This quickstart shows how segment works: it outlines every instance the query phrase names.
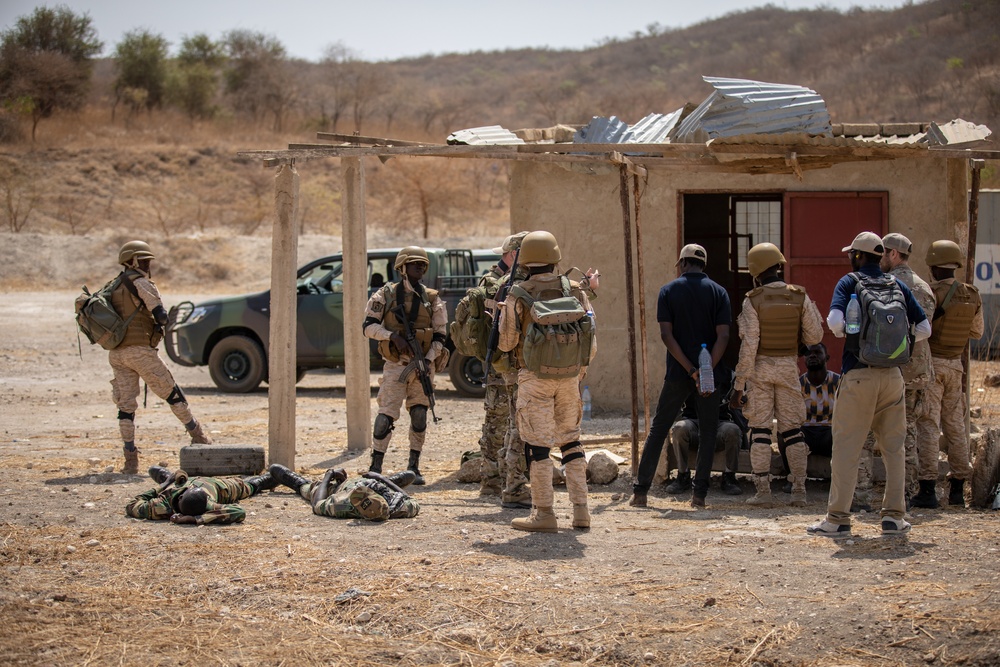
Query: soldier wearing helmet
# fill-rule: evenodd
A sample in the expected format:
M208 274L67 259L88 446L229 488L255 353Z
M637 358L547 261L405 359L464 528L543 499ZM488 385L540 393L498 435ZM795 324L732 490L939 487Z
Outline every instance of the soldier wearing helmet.
M113 371L112 390L113 398L118 408L118 419L125 460L122 472L126 474L138 474L138 451L136 447L134 422L140 390L140 378L159 397L167 402L172 412L185 427L193 444L211 444L212 440L192 414L186 398L158 354L158 346L168 317L157 288L151 278L151 261L155 259L148 243L136 240L125 243L119 251L118 262L124 267L122 284L112 295L112 304L122 318L127 320L131 317L125 337L119 346L109 351L109 361Z
M967 401L964 391L962 356L969 339L980 339L985 328L980 294L974 285L961 282L955 278L955 270L964 266L961 248L951 240L939 240L932 243L925 256L933 278L929 285L935 297L932 330L929 342L935 379L927 389L927 411L918 419L919 493L911 499L914 507L937 508L936 483L938 476L939 434L943 433L947 446L950 486L947 504L964 506L964 483L971 473L969 441L965 423Z
M423 248L409 245L398 252L393 268L402 276L399 281L389 282L371 296L367 304L363 328L365 336L378 341L378 349L385 362L378 395L379 410L374 422L370 471L381 473L383 461L388 448L395 422L404 403L410 416L408 469L414 472L417 486L426 483L419 469L419 461L425 440L429 399L424 393L417 372L406 372L412 356L404 336L405 329L403 317L407 319L433 372L446 368L449 354L446 346L447 310L436 290L425 287L421 281L429 265L428 255Z
M416 517L419 512L419 504L404 491L405 487L414 482L416 476L410 469L388 476L370 471L357 478L349 480L344 468L330 468L320 480L310 480L279 464L272 464L269 469L270 474L281 484L290 488L311 505L315 515L344 519L358 519L377 522L393 519Z
M513 519L511 526L519 531L556 532L558 528L553 508L553 467L549 452L555 447L561 449L569 498L573 505L572 527L586 530L590 525L585 454L580 440L582 407L579 378L597 350L593 316L589 298L579 283L557 272L556 265L563 259L555 236L545 231L534 231L523 237L519 260L528 270L528 278L512 287L500 310L498 350L513 353L518 361L516 420L530 468L532 512L529 517ZM535 336L542 330L538 319L545 308L556 308L556 300L568 315L562 322L543 325L551 335Z
M745 415L751 428L751 444L750 455L756 494L747 501L748 505L770 506L772 499L770 484L772 418L776 418L779 435L783 441L790 471L789 480L792 484L791 505L804 506L807 500L805 486L808 456L810 451L801 428L806 416L800 388L797 358L800 345L816 345L822 340L823 332L821 315L802 287L783 282L778 274L786 260L780 250L773 243L761 243L752 247L747 254L748 267L756 287L746 295L738 321L741 343L731 406L741 406L745 387L747 403Z

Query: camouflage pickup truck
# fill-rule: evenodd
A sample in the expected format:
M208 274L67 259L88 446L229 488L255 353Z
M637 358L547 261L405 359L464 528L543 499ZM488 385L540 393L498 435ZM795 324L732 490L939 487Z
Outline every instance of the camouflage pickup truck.
M259 293L208 300L200 303L184 302L171 308L164 339L167 353L174 362L186 366L208 365L212 380L222 391L236 393L251 392L268 379L268 361L270 290ZM299 380L311 369L344 367L342 256L338 254L311 261L297 271L297 371ZM423 283L439 291L447 306L450 324L458 301L500 257L488 250L427 248L429 267ZM448 347L453 351L448 372L457 390L468 396L484 396L482 363L477 359L458 354L449 339ZM399 249L375 249L368 252L369 295L386 283L401 278L392 265ZM380 367L381 361L372 343L372 367Z

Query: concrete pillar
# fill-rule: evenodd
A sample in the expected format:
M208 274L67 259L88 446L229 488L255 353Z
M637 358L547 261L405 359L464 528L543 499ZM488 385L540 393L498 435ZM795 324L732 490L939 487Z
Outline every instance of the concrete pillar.
M295 412L297 303L296 286L298 229L296 220L299 192L299 177L293 165L284 163L278 168L275 179L275 219L272 234L268 386L269 412L269 463L278 463L294 469L296 448L296 421Z
M348 449L366 450L371 447L371 409L369 343L362 330L368 296L368 274L365 207L365 180L362 159L358 157L346 157L341 160L344 183L342 202L342 228L344 291L343 308Z

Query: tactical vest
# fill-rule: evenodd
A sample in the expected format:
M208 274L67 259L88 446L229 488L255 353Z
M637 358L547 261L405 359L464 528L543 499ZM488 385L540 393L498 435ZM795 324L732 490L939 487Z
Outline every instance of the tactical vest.
M797 356L800 340L801 319L806 295L803 289L795 285L770 283L751 290L748 294L749 301L758 314L760 329L760 338L757 351L758 355L774 357Z
M123 339L118 347L135 346L155 347L159 341L159 336L154 344L155 321L143 302L136 303L136 298L131 295L123 283L112 294L111 302L113 306L123 319L128 319L134 311L139 311L129 324ZM126 275L133 280L143 277L141 273L128 268Z
M928 339L933 357L951 359L960 357L968 342L975 315L981 304L981 298L976 287L958 282L957 286L948 303L944 305L945 314L932 322L932 334ZM952 283L941 281L931 285L940 308L952 287Z
M405 327L394 310L401 299L403 305L403 310L409 320L416 338L425 354L429 351L433 338L432 315L433 311L432 302L437 300L438 291L419 285L420 292L406 292L402 282L391 283L382 289L386 304L382 323L384 327L405 337ZM381 340L378 345L378 352L388 361L399 362L400 358L398 353L388 340Z

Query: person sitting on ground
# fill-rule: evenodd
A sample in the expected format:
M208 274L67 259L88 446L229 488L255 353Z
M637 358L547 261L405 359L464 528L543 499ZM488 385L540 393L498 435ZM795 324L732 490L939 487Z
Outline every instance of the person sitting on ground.
M320 481L311 481L280 464L272 464L269 468L270 474L278 483L288 487L310 503L314 514L343 519L362 519L372 521L384 521L390 519L415 517L419 512L419 504L402 489L415 481L416 475L412 470L406 470L387 477L372 471L365 472L361 477L348 481L346 471L342 468L329 468Z
M159 485L133 498L125 508L126 515L137 519L158 520L169 520L173 523L194 525L239 523L245 520L247 512L236 502L273 488L278 484L269 473L250 477L189 477L182 469L172 473L161 466L154 466L149 469L149 474Z
M741 495L742 491L735 477L739 467L739 452L744 443L745 432L737 422L746 422L736 415L738 408L731 408L729 404L732 381L732 372L719 374L725 381L719 388L722 399L719 414L719 423L715 451L725 451L725 470L720 480L720 488L725 495ZM674 449L678 470L677 478L667 486L666 491L671 494L679 494L691 491L692 487L689 457L691 450L697 451L699 440L698 420L696 403L689 397L682 408L681 417L672 426L669 432L669 440ZM660 463L663 478L666 478L667 450L663 451Z

